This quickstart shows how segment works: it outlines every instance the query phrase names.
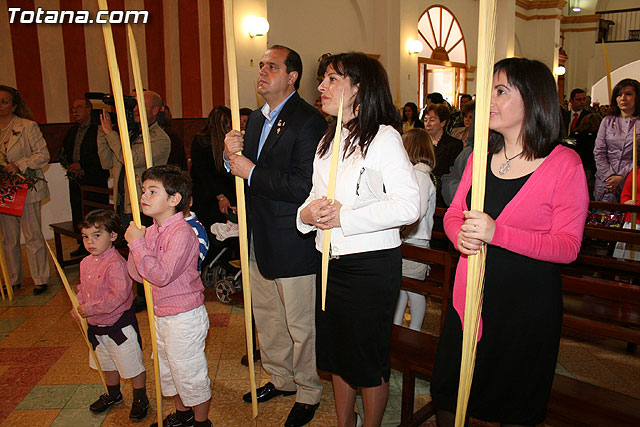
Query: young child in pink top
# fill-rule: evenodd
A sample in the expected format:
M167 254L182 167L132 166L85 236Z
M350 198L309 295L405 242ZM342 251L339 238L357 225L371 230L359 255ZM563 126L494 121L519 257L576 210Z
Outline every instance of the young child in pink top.
M90 254L81 261L80 268L81 283L78 287L78 310L71 310L72 316L80 321L79 315L87 319L89 340L93 346L104 374L109 392L100 396L90 407L91 412L99 413L124 400L120 390L120 378L131 379L133 390L133 400L130 416L132 420L138 421L146 417L149 406L149 402L146 394L146 376L137 321L132 305L133 300L132 281L128 274L126 261L113 246L122 230L121 222L115 212L100 209L90 212L80 225L84 246ZM92 357L89 364L93 369L97 369Z
M150 168L143 173L141 204L143 213L154 219L154 224L148 228L138 229L132 221L125 234L130 250L128 265L129 273L134 280L142 282L143 278L151 283L156 321L156 332L162 394L173 397L177 411L168 415L163 422L163 426L211 426L208 416L211 393L206 357L204 352L209 323L208 315L204 303L204 288L197 268L199 256L199 242L191 227L185 220L182 212L188 204L191 196L191 180L188 174L173 166L164 165Z

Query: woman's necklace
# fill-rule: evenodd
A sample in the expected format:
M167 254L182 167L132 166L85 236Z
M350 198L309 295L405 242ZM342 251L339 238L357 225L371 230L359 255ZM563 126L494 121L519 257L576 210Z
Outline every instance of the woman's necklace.
M510 158L507 157L506 152L506 146L504 149L504 154L506 161L502 163L499 169L499 174L501 175L505 175L511 168L510 161L521 155L524 152L522 151L516 155Z

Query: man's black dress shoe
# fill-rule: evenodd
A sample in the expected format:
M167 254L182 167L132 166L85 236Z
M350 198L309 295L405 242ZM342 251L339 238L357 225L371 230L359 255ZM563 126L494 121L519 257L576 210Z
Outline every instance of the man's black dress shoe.
M42 284L40 285L35 285L34 287L33 294L35 295L39 295L47 291L47 284Z
M296 427L303 426L310 422L314 417L316 409L319 407L319 403L313 405L296 402L290 412L284 425L286 427Z
M297 393L294 391L285 391L276 389L273 383L269 382L263 386L256 389L257 397L257 402L262 403L280 395L285 396L289 396ZM243 400L248 403L251 403L251 394L250 392L243 395Z

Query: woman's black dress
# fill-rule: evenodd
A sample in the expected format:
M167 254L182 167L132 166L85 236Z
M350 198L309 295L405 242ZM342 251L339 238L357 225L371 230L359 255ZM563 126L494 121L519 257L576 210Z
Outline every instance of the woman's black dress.
M557 360L563 311L559 268L556 264L532 259L499 247L488 245L482 318L484 331L477 347L477 356L467 415L487 421L524 425L534 425L544 421ZM462 346L462 325L457 313L450 304L439 343L431 386L432 399L439 408L455 413ZM485 204L485 212L495 220L531 175L509 180L496 178L488 165ZM468 192L467 205L471 204Z
M206 230L210 230L210 226L214 223L220 222L224 223L227 219L225 215L220 212L217 195L224 194L230 201L232 206L236 206L235 195L234 177L225 170L218 171L215 164L209 135L195 135L191 145L191 154L192 163L190 173L192 181L193 204L191 210L196 213L197 217L204 226Z

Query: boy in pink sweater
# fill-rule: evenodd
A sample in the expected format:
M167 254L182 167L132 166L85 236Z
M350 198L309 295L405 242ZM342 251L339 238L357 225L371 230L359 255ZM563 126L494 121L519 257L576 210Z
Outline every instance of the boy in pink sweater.
M188 204L191 196L191 180L188 174L173 166L164 165L150 168L143 173L141 204L143 213L154 219L154 224L148 228L138 229L132 221L125 234L130 250L128 262L129 273L134 280L142 282L143 278L152 284L161 386L163 395L173 397L177 411L168 415L163 422L164 426L191 426L200 427L211 426L208 416L211 393L205 349L205 340L209 326L208 314L204 305L204 288L197 268L199 256L199 242L191 227L184 219L182 212Z
M131 379L133 390L133 402L129 417L135 421L142 420L147 414L149 403L146 393L146 375L137 320L132 305L133 300L132 281L128 274L126 261L113 246L122 230L121 222L115 212L99 209L88 214L80 225L84 246L90 254L81 261L80 268L81 283L78 287L78 311L72 309L71 314L76 320L80 320L79 316L86 318L88 323L88 337L93 346L105 376L108 392L89 406L92 412L99 413L123 401L120 385L120 378ZM92 358L89 359L91 368L97 369Z

